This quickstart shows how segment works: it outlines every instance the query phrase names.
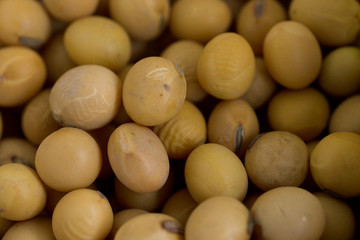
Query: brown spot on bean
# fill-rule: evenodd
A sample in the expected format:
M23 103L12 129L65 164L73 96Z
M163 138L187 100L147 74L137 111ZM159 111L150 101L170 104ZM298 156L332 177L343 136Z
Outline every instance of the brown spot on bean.
M170 89L170 86L169 85L165 83L166 84L163 84L164 89L167 91L171 90Z
M169 232L175 233L178 234L184 234L184 230L182 226L177 222L170 220L164 220L166 221L162 221L161 224L162 228Z
M102 192L98 191L97 191L101 198L103 199L107 199L107 198Z
M237 153L240 151L242 143L243 143L244 135L244 129L242 125L240 125L236 128L235 132L234 143L234 152Z
M264 0L256 0L254 7L254 12L255 18L259 18L263 15L265 7L266 4Z
M42 46L43 42L41 40L29 37L24 36L20 36L19 39L19 43L20 43L25 46L29 47L33 49L38 49Z

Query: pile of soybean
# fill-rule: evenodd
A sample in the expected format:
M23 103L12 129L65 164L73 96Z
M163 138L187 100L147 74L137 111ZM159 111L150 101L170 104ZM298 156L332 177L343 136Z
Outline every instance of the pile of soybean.
M234 239L351 240L359 237L360 207L360 5L358 0L127 0L0 0L0 238L7 240L21 239L72 240L90 239L141 240L223 240Z

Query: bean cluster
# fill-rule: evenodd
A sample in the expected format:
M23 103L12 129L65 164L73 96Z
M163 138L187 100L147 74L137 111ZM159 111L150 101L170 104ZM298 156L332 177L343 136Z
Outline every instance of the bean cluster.
M356 0L63 0L0 0L0 238L5 240L22 239L196 240L259 239L355 239L359 237L360 195L360 3Z

